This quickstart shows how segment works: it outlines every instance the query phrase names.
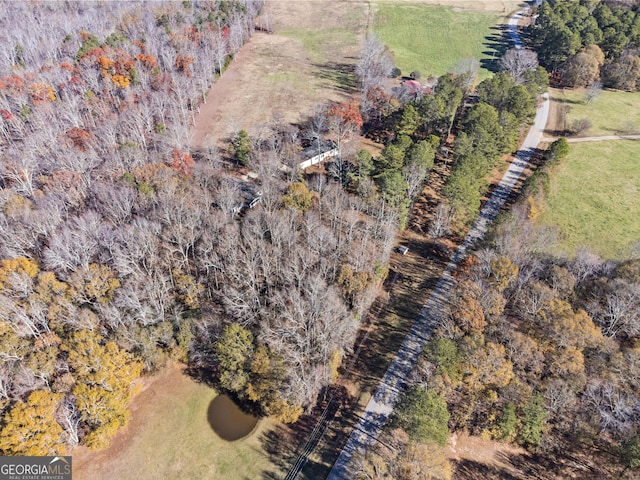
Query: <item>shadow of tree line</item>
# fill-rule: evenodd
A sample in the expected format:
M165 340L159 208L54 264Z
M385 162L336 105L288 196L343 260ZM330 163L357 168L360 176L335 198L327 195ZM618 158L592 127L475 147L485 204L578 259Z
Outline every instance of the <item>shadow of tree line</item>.
M355 72L355 63L358 60L353 58L354 63L334 62L317 63L313 64L317 76L333 89L341 93L348 95L356 93L358 89L358 84Z
M358 419L354 412L354 400L343 386L331 385L320 394L318 401L310 412L301 416L295 424L289 425L279 424L261 434L260 441L263 449L269 457L272 463L278 467L278 472L263 472L262 478L266 480L282 479L294 466L299 465L299 474L294 478L312 480L326 478L348 436L345 432L354 429ZM324 422L320 421L326 408Z
M511 42L507 26L505 25L498 25L491 28L492 33L486 36L483 44L485 48L482 53L487 57L480 59L480 66L485 69L493 73L496 73L500 71L500 66L499 61L506 51L513 47L513 43Z
M542 480L571 478L575 480L602 480L619 477L612 472L607 472L601 469L586 453L575 455L568 453L561 458L553 454L523 454L503 452L497 452L491 464L487 464L469 459L457 460L453 462L454 466L454 478L461 480Z

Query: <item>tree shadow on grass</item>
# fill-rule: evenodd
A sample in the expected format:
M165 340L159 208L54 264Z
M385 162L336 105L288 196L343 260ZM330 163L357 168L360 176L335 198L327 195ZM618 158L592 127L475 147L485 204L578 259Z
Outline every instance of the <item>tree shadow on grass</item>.
M454 469L456 478L464 480L546 480L552 478L557 478L553 475L554 465L554 460L552 456L547 456L502 452L496 452L490 462L490 464L480 462L469 459L453 460Z
M467 459L452 462L454 466L455 477L464 480L520 480L522 477L514 475L503 469Z
M485 49L482 53L488 57L480 60L481 67L491 72L495 73L500 71L499 61L506 51L513 47L513 44L510 38L507 26L505 25L498 25L491 28L492 33L486 36L483 44Z
M195 365L188 365L185 371L186 374L198 383L203 384L211 388L216 389L217 385L214 368L212 367L209 368Z
M555 480L570 478L577 480L602 480L620 477L604 466L610 463L610 459L606 458L606 452L598 451L588 447L584 449L563 445L554 451L538 454L522 453L499 451L494 454L489 464L467 459L453 461L455 478L462 480Z
M354 69L354 65L345 63L330 62L319 64L317 63L313 65L316 69L316 75L328 84L332 89L345 94L354 94L357 90L357 80Z
M368 331L367 337L364 341L358 357L350 370L350 377L359 384L362 390L372 392L376 389L381 379L395 356L407 333L412 323L408 318L416 318L413 314L416 310L417 305L410 305L414 303L411 298L403 296L396 301L395 297L392 301L396 307L396 309L388 304L384 306ZM405 277L401 272L392 269L389 274L389 281L400 283L405 282Z
M559 104L581 105L585 105L587 101L579 99L558 98L555 98L552 100Z
M290 425L278 424L261 435L260 440L263 449L270 458L271 462L278 467L278 472L263 472L262 479L283 479L294 468L300 473L294 478L312 480L326 477L339 453L342 446L348 437L348 433L354 428L356 422L349 418L349 412L353 411L353 400L342 385L331 385L320 394L317 402L310 412L301 416L298 421Z
M553 137L571 137L573 134L571 130L569 129L545 129L544 132L547 135Z
M292 428L286 425L277 425L261 434L260 441L263 450L268 456L271 463L277 467L277 472L263 472L262 478L267 479L280 479L284 477L289 468L293 463L296 456L296 450L309 426L301 419L299 427Z
M434 241L421 235L410 235L405 238L409 251L405 256L395 251L392 256L390 272L385 282L384 289L389 292L388 296L379 298L372 308L370 314L374 317L370 322L373 326L368 330L367 337L364 341L359 355L351 371L354 379L359 383L363 391L373 392L388 368L439 280L442 272L449 260L450 252Z

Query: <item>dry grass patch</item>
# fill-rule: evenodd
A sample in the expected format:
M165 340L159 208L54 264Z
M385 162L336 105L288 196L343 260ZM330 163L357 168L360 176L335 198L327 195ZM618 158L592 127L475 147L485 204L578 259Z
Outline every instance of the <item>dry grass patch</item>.
M176 367L171 367L149 380L149 386L133 400L132 407L132 420L116 437L109 448L95 452L80 448L73 452L74 468L74 480L105 480L116 479L127 480L218 479L231 480L258 479L267 471L277 476L281 474L263 451L260 438L271 427L268 422L262 421L254 432L239 441L227 442L214 433L207 419L209 405L217 393L205 385L198 384Z
M252 135L256 135L262 126L275 118L284 123L297 123L305 119L315 105L331 100L340 101L346 99L353 91L355 84L354 69L367 26L369 4L361 2L287 1L268 1L264 12L274 33L257 32L243 48L210 92L196 119L192 144L198 147L224 146L224 140L240 129L245 129Z

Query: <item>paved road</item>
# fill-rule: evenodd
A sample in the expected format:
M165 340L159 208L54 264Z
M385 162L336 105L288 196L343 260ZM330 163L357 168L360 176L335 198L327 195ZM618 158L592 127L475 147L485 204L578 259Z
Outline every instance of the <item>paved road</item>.
M508 22L507 26L510 39L514 45L515 48L520 49L524 48L522 42L518 33L517 27L518 23L522 18L522 12L518 12L511 17Z
M421 311L367 406L361 418L334 465L326 480L340 480L354 478L349 472L350 461L354 453L373 443L392 412L394 403L407 386L406 382L434 329L439 322L441 313L444 309L448 294L453 284L452 272L466 255L468 249L484 236L490 223L494 220L526 166L542 137L549 111L549 101L546 93L537 111L534 124L510 166L492 195L481 211L479 217L464 241L452 256L444 274L440 279L428 301ZM518 38L515 46L522 48Z

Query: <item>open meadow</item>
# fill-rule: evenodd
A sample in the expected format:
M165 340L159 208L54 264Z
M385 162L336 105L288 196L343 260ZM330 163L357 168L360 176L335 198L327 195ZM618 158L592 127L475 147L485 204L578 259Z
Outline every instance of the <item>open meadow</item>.
M582 88L573 90L569 89L552 89L552 96L557 111L557 128L561 130L570 130L573 123L582 119L588 119L592 125L587 131L583 132L581 136L599 136L640 133L640 94L620 91L602 90L592 101L588 102L586 90Z
M626 140L571 144L569 156L553 171L547 204L541 216L541 220L550 225L559 225L562 236L562 246L569 255L573 254L578 246L585 245L606 259L620 259L625 257L631 244L640 239L640 223L637 216L640 207L640 141Z
M424 78L430 75L438 76L455 71L456 66L460 61L472 57L481 61L480 80L488 77L490 73L489 68L493 59L498 57L497 49L504 47L500 40L500 30L496 25L502 21L505 15L490 11L473 11L439 5L382 3L376 6L375 20L373 29L384 44L388 45L394 56L395 62L405 76L414 71L420 71Z

